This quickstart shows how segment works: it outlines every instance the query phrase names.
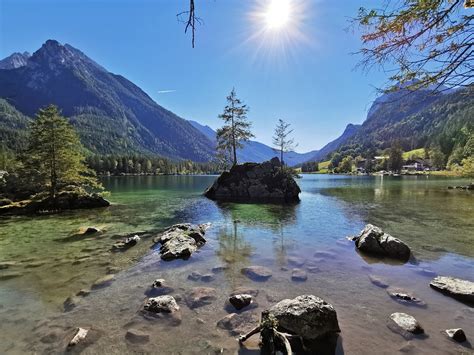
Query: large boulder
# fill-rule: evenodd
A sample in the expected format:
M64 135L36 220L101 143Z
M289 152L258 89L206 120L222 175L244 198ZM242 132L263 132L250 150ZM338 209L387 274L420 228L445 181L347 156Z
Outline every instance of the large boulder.
M161 244L160 250L161 258L167 261L180 258L183 259L187 259L200 247L206 243L204 236L206 230L209 226L208 224L196 225L192 225L187 223L185 224L179 224L172 226L166 230L159 236L154 239L154 242Z
M411 254L410 248L402 241L384 232L381 228L368 224L367 224L363 230L354 239L356 246L360 251L370 254L406 261L410 258Z
M452 297L460 301L471 304L474 304L474 282L473 282L452 277L439 276L430 281L430 286L434 289L442 293Z
M205 196L212 200L225 201L250 202L292 203L298 202L301 190L291 174L287 169L283 169L278 158L274 158L269 161L261 163L248 163L233 166L229 172L223 172L215 182L205 192Z
M300 336L305 340L315 340L339 333L340 329L338 323L336 311L333 306L322 299L313 295L303 295L292 299L285 299L270 308L269 312L278 320L279 327L283 331Z

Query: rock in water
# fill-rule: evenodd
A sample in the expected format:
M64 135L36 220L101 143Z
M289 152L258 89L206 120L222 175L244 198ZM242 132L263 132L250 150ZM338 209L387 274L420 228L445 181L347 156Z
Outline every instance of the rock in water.
M197 287L192 289L186 293L185 298L188 307L192 309L200 307L211 304L212 302L216 300L217 296L217 292L214 288L206 287Z
M88 330L83 328L78 328L77 333L76 331L75 335L69 343L68 346L69 347L75 346L81 342L85 339L88 333Z
M181 310L173 296L166 295L164 296L160 296L148 299L144 306L144 309L152 313L173 313Z
M140 237L138 235L134 235L123 239L124 240L118 242L113 245L112 250L117 251L123 251L128 249L134 246L140 241Z
M160 250L161 258L166 261L172 260L180 258L183 259L187 259L200 247L206 243L206 239L204 237L205 232L209 225L207 224L200 225L182 224L178 224L173 226L172 226L166 230L159 236L154 239L154 242L161 244Z
M283 331L300 336L304 339L314 340L338 333L340 332L336 312L333 306L322 299L313 295L304 295L291 299L286 299L281 301L269 309L270 314L274 315L278 321L279 326Z
M291 279L294 281L303 282L307 280L307 274L305 270L297 268L295 268L292 270L292 274Z
M426 307L426 303L424 302L420 299L408 292L404 290L395 288L388 288L387 290L387 294L393 299L397 301L402 304L409 305L411 305L421 307Z
M261 163L248 163L233 166L229 172L223 172L210 188L205 191L205 196L212 200L225 201L254 202L294 203L299 201L300 188L289 171L282 168L279 159L275 157L269 161Z
M391 322L389 324L389 328L393 331L401 335L408 340L413 336L410 334L423 334L424 330L418 322L414 317L405 313L397 312L390 315Z
M236 308L234 309L240 310L246 307L252 303L252 296L249 294L239 294L237 295L233 295L229 298L229 302Z
M442 293L452 297L460 301L465 302L470 304L474 304L474 282L473 282L452 277L439 276L430 281L430 286L436 290Z
M150 338L149 334L148 334L136 329L129 329L126 333L125 338L130 342L136 344L143 344L148 342Z
M406 261L410 258L411 252L409 247L402 241L384 232L381 228L369 224L368 223L358 236L354 238L356 246L359 250L367 253Z
M466 336L463 330L464 329L458 328L456 329L448 329L445 331L449 338L461 343L467 340Z
M256 266L250 266L242 269L241 272L249 278L255 281L265 281L269 279L272 275L272 271L268 268L263 266L254 265Z
M174 290L173 288L167 285L166 281L163 279L156 279L153 283L145 292L145 294L149 297L154 297L169 294L175 291Z

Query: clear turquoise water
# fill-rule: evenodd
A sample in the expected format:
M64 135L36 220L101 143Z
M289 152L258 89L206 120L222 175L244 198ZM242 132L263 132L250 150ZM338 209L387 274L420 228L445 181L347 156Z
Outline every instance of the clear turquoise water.
M474 280L474 193L465 191L447 190L447 186L467 183L459 180L419 177L394 178L306 175L298 181L302 189L301 204L289 206L216 203L202 197L202 192L216 178L209 176L177 176L105 178L104 183L111 192L112 207L105 209L69 212L59 215L35 217L13 217L0 219L0 262L13 261L14 265L0 271L0 353L62 353L75 326L91 327L97 336L83 353L211 353L222 348L225 353L238 353L238 343L227 332L216 327L216 322L227 314L224 304L230 292L241 285L258 289L258 308L250 311L257 317L262 310L281 299L308 293L323 297L336 307L342 331L337 353L366 354L398 353L400 348L408 346L412 353L440 354L470 352L470 348L450 342L440 331L462 326L471 342L474 337L474 311L466 305L439 294L429 288L430 277L422 270ZM161 262L149 238L124 253L110 253L110 248L119 235L138 231L159 230L178 222L213 223L207 235L208 243L188 261ZM144 300L144 292L154 278L165 278L174 288L177 299L194 286L215 287L219 298L208 306L191 310L181 301L182 325L173 328L164 322L149 322L136 314ZM366 223L372 223L410 244L417 261L402 266L359 255L345 237L359 232ZM410 313L420 321L428 334L427 338L407 341L387 328L387 317L395 311ZM414 293L427 303L426 309L405 306L393 301L384 290L371 284L368 274L381 275L392 285ZM115 273L115 280L109 287L95 291L81 299L74 311L63 313L64 299L89 286L107 273ZM288 259L296 255L306 263L301 267L318 266L319 272L309 273L307 282L292 283ZM241 275L241 268L255 264L270 267L274 276L264 284L254 282ZM224 265L228 268L209 283L188 281L187 276L193 271L210 272L211 267ZM123 336L130 327L150 333L150 341L144 345L130 344ZM105 233L84 238L72 236L78 229L90 225L102 227ZM258 343L256 338L247 345L255 349ZM314 255L320 251L329 252L326 256Z

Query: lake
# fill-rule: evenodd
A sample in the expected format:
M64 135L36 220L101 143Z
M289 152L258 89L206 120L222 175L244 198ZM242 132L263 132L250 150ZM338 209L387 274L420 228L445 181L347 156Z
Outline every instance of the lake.
M263 310L282 299L309 293L321 297L335 307L342 332L336 350L337 354L393 354L401 351L416 354L455 354L472 352L471 348L452 342L441 332L445 329L463 327L469 340L474 344L474 309L431 289L428 284L434 275L454 276L474 281L474 194L468 191L448 190L447 185L465 184L469 181L429 177L364 177L317 175L304 175L298 182L302 190L300 203L294 206L255 204L216 203L202 197L202 191L216 179L212 176L162 176L112 177L103 179L113 205L108 208L34 217L9 217L0 219L0 262L5 266L0 271L0 354L42 353L62 353L77 326L92 328L89 346L72 350L86 354L145 353L178 354L257 353L258 335L247 342L248 349L240 349L234 335L216 326L217 322L228 314L224 304L230 293L240 286L258 291L257 307L246 311L248 329ZM187 261L162 262L151 238L142 239L138 245L122 253L110 253L111 245L125 234L141 231L158 231L179 222L212 223L206 235L208 242ZM405 264L389 262L360 255L345 237L357 234L367 222L374 224L410 245L416 260ZM138 312L144 301L146 288L157 278L164 278L173 288L181 308L182 323L177 327L165 321L145 319ZM427 337L408 341L388 328L388 318L392 312L404 312L415 316L425 329ZM392 300L385 290L371 283L369 275L381 276L391 285L413 293L426 303L426 307L411 307ZM197 286L213 287L218 291L218 299L203 307L190 309L182 299L189 289ZM65 312L63 304L65 300L107 274L116 276L110 286L93 291L85 297L74 297L75 308ZM241 269L251 265L262 265L270 268L274 274L267 282L255 282L242 275ZM194 270L207 275L215 266L224 266L209 282L187 280ZM128 329L135 329L149 335L149 341L137 343L124 338ZM296 264L309 271L306 282L291 282L291 273ZM80 237L73 235L83 226L95 226L104 230L103 234Z

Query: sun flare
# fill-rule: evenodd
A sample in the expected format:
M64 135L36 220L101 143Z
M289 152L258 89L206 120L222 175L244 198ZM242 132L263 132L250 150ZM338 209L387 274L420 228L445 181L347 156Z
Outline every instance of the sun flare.
M264 13L264 17L267 28L272 29L279 29L287 25L290 19L291 11L290 0L270 0L268 7Z

